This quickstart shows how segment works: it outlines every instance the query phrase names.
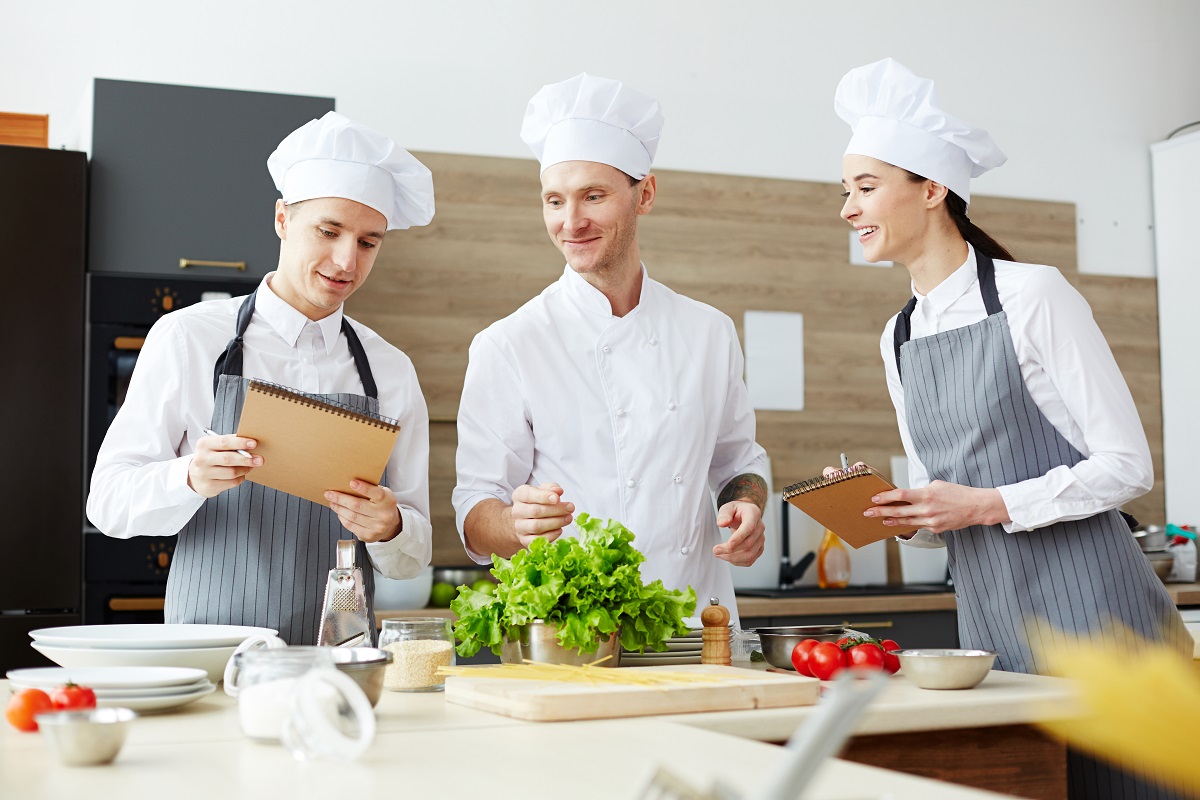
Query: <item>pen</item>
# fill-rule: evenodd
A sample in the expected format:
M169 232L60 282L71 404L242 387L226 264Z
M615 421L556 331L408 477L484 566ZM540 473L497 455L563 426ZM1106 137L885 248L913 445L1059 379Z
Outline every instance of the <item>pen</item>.
M847 457L845 453L841 453L840 457L841 459L841 468L843 472L848 471L848 461Z
M217 433L210 428L204 426L203 431L204 433L211 436L217 436L222 435ZM248 458L253 458L252 454L245 450L241 449L237 449L236 452L241 455ZM844 456L843 459L844 462Z

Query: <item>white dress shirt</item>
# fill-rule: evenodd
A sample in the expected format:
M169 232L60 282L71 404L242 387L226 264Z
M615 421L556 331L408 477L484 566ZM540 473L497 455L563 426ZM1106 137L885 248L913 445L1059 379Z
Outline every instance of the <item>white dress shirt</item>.
M188 486L188 471L195 444L210 423L214 407L213 378L215 362L235 333L237 313L244 297L198 303L163 316L151 329L142 348L124 400L100 448L87 502L88 517L103 533L116 538L177 534L206 500ZM367 355L379 391L380 414L400 420L400 433L386 469L384 482L396 495L403 530L391 541L366 544L375 569L388 578L412 578L430 562L432 550L428 492L428 412L413 365L407 356L368 328L351 320ZM315 323L281 299L269 288L270 275L257 287L254 316L244 338L243 376L279 383L307 393L363 393L363 387L345 337L341 333L342 309Z
M510 504L513 490L523 484L559 483L579 513L620 521L636 535L634 544L646 557L641 574L646 583L661 578L668 589L696 588L699 609L715 596L736 615L730 566L711 553L720 541L714 497L733 477L746 473L766 475L766 454L755 441L755 420L743 378L743 357L732 321L716 309L679 295L643 274L639 304L623 318L614 316L608 299L568 266L560 279L514 313L478 334L472 343L458 419L457 486L452 496L460 535L468 512L479 502L492 497ZM478 563L487 563L491 555L470 553Z
M1039 477L998 488L1012 520L1002 526L1008 532L1035 530L1056 522L1085 518L1116 507L1147 492L1153 484L1153 467L1147 442L1133 398L1086 301L1054 267L994 260L997 292L1007 317L1022 377L1034 402L1054 428L1085 457L1073 467L1059 466ZM987 317L978 282L975 250L971 246L965 263L924 297L913 290L917 300L910 326L912 340L976 323ZM928 472L915 452L905 417L904 392L896 367L893 336L895 316L886 325L880 344L889 388L909 462L910 485L916 489L929 483ZM921 530L911 543L937 546L942 537Z

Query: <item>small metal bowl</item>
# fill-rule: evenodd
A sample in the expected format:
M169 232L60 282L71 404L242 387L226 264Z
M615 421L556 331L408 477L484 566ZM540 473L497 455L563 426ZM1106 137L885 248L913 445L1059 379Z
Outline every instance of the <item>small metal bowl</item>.
M1164 552L1145 551L1144 554L1149 561L1159 579L1165 583L1173 570L1175 557L1169 550Z
M794 670L791 660L792 651L799 642L806 639L814 639L820 642L836 642L845 635L846 629L839 625L811 625L807 626L784 626L755 628L754 632L758 634L762 647L763 657L773 666L781 669Z
M997 654L993 651L964 649L905 649L890 651L899 658L902 672L920 688L945 690L952 689L971 689L981 683L991 669Z
M111 707L79 711L63 711L40 714L35 717L40 731L62 763L69 766L87 766L107 764L114 760L125 742L127 724L138 716L131 709Z
M1168 546L1168 539L1165 526L1150 525L1131 532L1140 547L1144 552L1160 552L1166 550Z
M378 703L382 693L385 675L388 665L394 661L393 653L382 649L366 647L340 648L330 648L337 669L349 675L362 689L373 707Z

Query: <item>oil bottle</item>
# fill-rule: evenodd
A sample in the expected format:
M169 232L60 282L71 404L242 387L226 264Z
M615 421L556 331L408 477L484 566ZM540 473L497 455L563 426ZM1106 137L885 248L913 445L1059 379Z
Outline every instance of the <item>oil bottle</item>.
M817 564L818 568L818 584L820 589L833 588L844 588L848 586L850 578L850 559L849 550L840 538L830 530L826 529L818 550Z

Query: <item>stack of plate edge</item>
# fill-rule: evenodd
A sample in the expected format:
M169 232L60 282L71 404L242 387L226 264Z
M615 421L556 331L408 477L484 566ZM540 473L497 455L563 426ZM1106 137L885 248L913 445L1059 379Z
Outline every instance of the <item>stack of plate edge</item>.
M203 669L166 667L89 667L74 668L58 667L14 669L6 674L14 689L37 688L47 692L70 681L94 689L98 707L125 707L139 712L162 711L179 707L208 695L217 688Z

